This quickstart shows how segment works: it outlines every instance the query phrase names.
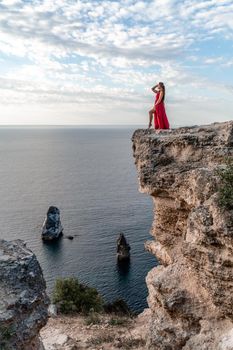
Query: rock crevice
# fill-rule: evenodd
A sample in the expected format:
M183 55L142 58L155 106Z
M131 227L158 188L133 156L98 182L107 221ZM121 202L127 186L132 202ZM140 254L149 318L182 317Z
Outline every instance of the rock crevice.
M152 130L137 130L133 136L133 148L136 166L138 171L140 191L149 194L153 197L155 216L151 231L154 240L146 243L146 248L157 257L161 264L149 272L146 280L149 292L148 301L150 312L150 316L148 348L157 349L176 350L180 349L225 350L233 349L233 212L220 208L218 200L219 177L216 170L226 162L226 157L233 157L233 122L224 122L200 127L182 128L158 134Z

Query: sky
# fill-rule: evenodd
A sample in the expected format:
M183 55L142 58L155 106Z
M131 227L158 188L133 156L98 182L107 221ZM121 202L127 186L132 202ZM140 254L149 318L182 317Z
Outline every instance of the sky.
M125 0L114 1L110 0L0 0L0 125L23 124L48 124L52 125L97 124L137 124L148 125L148 110L153 106L154 98L151 87L162 80L166 87L166 107L171 126L205 124L233 119L233 0L147 0L143 1Z

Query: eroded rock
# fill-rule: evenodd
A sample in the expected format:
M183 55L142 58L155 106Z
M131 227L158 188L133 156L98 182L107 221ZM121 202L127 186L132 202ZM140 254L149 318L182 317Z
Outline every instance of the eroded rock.
M118 238L117 241L117 257L118 261L122 261L122 262L130 259L130 246L127 241L123 233L120 233Z
M54 206L50 206L48 210L47 215L43 224L42 231L42 239L45 241L52 241L57 239L61 236L63 232L63 228L61 224L60 216L60 212L58 208Z
M233 349L233 220L233 212L225 210L219 207L218 196L219 179L216 171L225 161L226 157L233 156L233 122L224 122L200 127L182 128L157 134L152 130L137 130L133 136L133 146L135 161L139 176L140 191L150 194L153 198L155 210L155 217L151 232L156 241L146 242L146 248L159 259L161 265L150 271L146 279L149 292L148 303L150 308L148 349L177 350L184 349L207 350Z
M38 350L43 348L38 335L40 330L46 323L48 316L47 310L48 298L45 292L46 287L40 266L34 254L27 248L25 243L20 240L10 241L0 240L0 349L17 350Z

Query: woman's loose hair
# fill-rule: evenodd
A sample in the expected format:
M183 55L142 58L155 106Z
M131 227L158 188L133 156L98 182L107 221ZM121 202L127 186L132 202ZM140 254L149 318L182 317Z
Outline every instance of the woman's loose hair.
M163 82L159 82L159 86L163 89L163 96L162 101L164 101L165 97L165 86Z

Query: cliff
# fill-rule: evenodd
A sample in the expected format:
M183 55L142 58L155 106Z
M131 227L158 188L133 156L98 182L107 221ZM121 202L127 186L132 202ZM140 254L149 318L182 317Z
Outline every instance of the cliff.
M147 345L148 349L165 350L191 349L200 350L229 350L233 348L233 211L223 209L219 207L218 194L219 179L216 170L225 163L226 156L233 156L233 122L225 122L200 127L182 128L162 132L158 134L153 130L137 130L132 137L134 155L139 178L140 191L152 195L154 204L154 220L151 233L155 239L146 243L146 249L156 256L161 264L149 272L146 279L149 293L148 300L150 311L148 322L149 331Z
M48 316L47 312L48 300L45 291L45 283L40 266L34 254L28 249L23 241L18 240L9 242L0 239L0 350L36 350L43 349L39 336L39 331L46 323Z

